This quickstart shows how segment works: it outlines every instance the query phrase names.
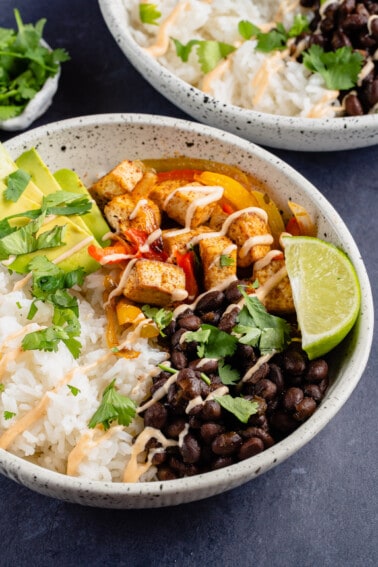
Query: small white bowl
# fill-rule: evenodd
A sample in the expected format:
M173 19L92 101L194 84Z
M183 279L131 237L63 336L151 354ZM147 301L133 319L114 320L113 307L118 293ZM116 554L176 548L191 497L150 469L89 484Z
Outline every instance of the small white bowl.
M180 79L150 56L136 43L130 31L124 0L98 0L106 24L120 48L132 64L153 87L174 104L200 122L220 128L243 137L258 144L276 148L301 151L332 151L371 146L378 143L378 114L353 117L315 119L274 115L245 109L224 103L208 95Z
M67 501L101 507L124 508L142 508L167 506L202 499L236 487L262 474L285 460L311 440L336 414L351 394L361 377L367 362L373 338L373 304L369 280L361 257L353 238L339 215L319 191L288 165L262 148L226 132L199 124L165 117L143 115L111 114L70 119L37 128L9 140L5 145L14 158L26 149L35 146L52 171L65 167L75 169L87 185L96 179L98 174L108 171L123 159L158 158L181 155L218 161L235 165L259 178L271 188L269 192L280 208L287 212L287 200L291 199L305 206L317 223L319 235L327 234L327 239L345 250L356 268L362 291L362 306L359 320L347 338L336 350L330 360L331 384L322 402L312 417L284 440L254 457L217 471L172 481L129 484L88 481L49 471L0 449L0 472L37 492Z
M30 100L21 114L15 117L0 122L0 129L6 131L18 131L27 129L32 123L45 113L52 103L55 94L58 88L61 69L59 66L58 72L52 77L49 77L44 84L41 90L37 92L35 96ZM48 46L44 41L42 45Z

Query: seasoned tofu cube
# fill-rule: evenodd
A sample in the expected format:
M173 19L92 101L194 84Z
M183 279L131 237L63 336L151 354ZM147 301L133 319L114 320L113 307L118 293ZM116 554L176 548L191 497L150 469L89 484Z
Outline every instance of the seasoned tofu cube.
M263 216L254 212L244 212L234 218L227 231L227 235L232 241L238 245L238 266L242 267L246 267L266 255L269 251L273 242L273 238L270 232L269 226Z
M204 274L204 286L207 291L225 281L236 277L237 259L237 247L229 238L220 236L220 237L203 238L199 243L199 252L202 262Z
M185 232L180 232L173 229L167 229L162 231L163 246L164 250L167 254L170 261L175 262L176 251L177 253L184 254L188 251L191 240L197 236L206 232L211 232L211 228L205 226Z
M291 286L287 275L279 280L269 293L265 297L262 301L269 312L280 314L286 314L295 312ZM258 280L261 287L280 270L280 269L286 265L284 259L277 258L272 260L269 264L259 269L253 271L253 281Z
M104 208L104 214L110 226L117 232L121 233L130 228L138 229L150 234L160 227L161 219L161 215L158 207L152 200L144 198L136 200L129 194L123 194L112 199Z
M150 195L153 200L158 199L158 203L168 216L177 222L182 226L189 228L196 228L201 225L206 223L209 219L217 201L221 199L223 192L222 188L207 187L195 182L173 188L170 181L168 186L166 182L153 190Z
M213 210L208 223L211 228L215 231L220 231L222 228L224 222L225 222L229 215L223 211L223 210L220 205L216 205Z
M186 298L187 294L185 290L185 275L183 270L177 265L165 263L153 260L138 259L132 267L123 290L123 295L130 300L138 303L164 306L178 300L182 300Z
M142 162L136 161L124 160L108 173L102 177L90 187L89 191L100 207L103 207L107 202L116 196L131 192L142 178L144 174L145 168Z

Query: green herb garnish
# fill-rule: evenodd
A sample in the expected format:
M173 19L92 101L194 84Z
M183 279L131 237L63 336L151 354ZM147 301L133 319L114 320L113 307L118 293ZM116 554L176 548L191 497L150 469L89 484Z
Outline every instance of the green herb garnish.
M218 373L221 380L224 385L233 385L240 380L240 376L239 372L228 364L225 364L223 360L220 360L218 366Z
M0 393L4 392L5 390L5 385L2 383L0 383Z
M197 349L198 358L215 358L217 359L232 355L235 351L238 339L234 336L221 330L214 326L206 324L202 324L199 330L185 333L184 338L185 342L197 341Z
M142 311L146 317L150 318L153 320L157 327L161 336L166 336L163 330L169 325L172 320L173 316L172 311L166 310L163 308L152 307L148 305L142 306Z
M75 397L81 392L80 389L72 385L68 384L67 385L67 386L71 392L74 397L75 395Z
M252 402L244 398L240 397L234 398L229 395L214 398L222 407L234 415L238 419L243 423L247 423L250 417L251 416L257 413L259 406L257 402Z
M13 418L16 414L17 413L9 411L5 411L3 412L4 418L5 420L9 420Z
M7 178L6 185L8 186L4 192L4 199L7 201L17 202L20 197L28 185L31 178L30 174L21 169L17 169L17 170L11 173Z
M139 3L139 15L141 22L145 24L158 25L157 20L161 17L161 13L158 9L157 5L152 3Z
M136 413L136 404L129 398L118 393L115 388L115 378L106 388L104 391L101 403L99 407L92 417L88 425L89 428L93 428L100 424L102 424L105 430L109 429L111 422L117 420L119 424L127 426L130 424Z
M172 37L176 50L177 57L180 57L183 62L187 62L191 51L193 47L197 46L197 55L202 72L206 74L213 70L220 61L225 58L236 49L234 46L222 42L199 40L190 40L187 44L183 44L178 40Z
M221 255L220 258L220 266L222 267L226 267L231 266L235 264L235 259L228 255Z
M296 37L309 29L308 21L307 18L299 14L295 18L293 24L289 30L285 29L282 23L277 23L276 27L268 32L262 32L260 28L247 20L240 21L238 25L238 30L240 34L244 39L248 40L255 37L257 41L256 50L267 53L276 50L280 50L285 49L288 39Z
M353 51L351 47L347 46L342 47L333 52L325 52L322 47L313 44L308 50L303 53L303 63L308 69L314 73L319 73L323 78L326 84L327 88L335 90L346 90L354 87L357 83L359 73L363 65L364 58L361 53Z
M290 336L290 327L286 320L268 313L258 297L254 295L247 295L245 291L240 287L240 291L245 299L245 303L238 316L238 323L233 329L233 333L241 335L238 339L240 343L250 345L259 349L261 354L267 354L273 352L281 352L288 343Z
M47 79L56 75L60 63L69 60L69 54L62 48L51 50L41 44L43 31L46 20L41 18L35 25L23 23L19 11L15 8L14 13L17 26L17 31L0 27L0 120L6 120L21 114L28 103L42 88Z

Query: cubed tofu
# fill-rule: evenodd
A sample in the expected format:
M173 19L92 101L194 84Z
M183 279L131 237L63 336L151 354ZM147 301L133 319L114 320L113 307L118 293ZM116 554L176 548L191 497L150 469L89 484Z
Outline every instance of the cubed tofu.
M135 262L128 277L123 291L123 295L130 300L139 303L160 306L164 306L173 302L185 299L187 296L185 289L185 275L183 270L177 265L165 263L153 260L140 259Z
M215 188L207 187L195 182L186 184L185 186L174 187L172 181L159 184L150 194L150 197L158 202L159 206L166 212L169 217L177 222L182 226L189 228L196 228L204 224L208 221L215 206L222 196L223 192L221 188ZM206 198L212 191L213 197Z
M290 282L287 275L281 279L263 299L262 301L269 312L280 314L285 314L294 313L295 310ZM253 281L258 280L261 287L281 269L285 264L284 259L273 259L269 264L258 270L254 270L253 275Z
M221 206L217 204L214 208L211 215L208 223L211 228L215 231L220 231L222 228L224 222L225 222L229 215L223 211L222 207Z
M89 191L101 208L103 208L106 203L114 197L126 193L130 193L141 180L144 174L145 168L142 162L136 161L124 160L108 173L102 177L90 187Z
M150 234L160 227L161 221L161 216L159 208L152 200L145 198L135 200L133 195L128 194L124 194L114 198L105 205L104 212L106 218L110 226L117 232L121 233L130 228L138 229Z
M253 212L244 212L235 218L231 223L227 231L227 236L238 245L238 266L242 267L246 267L265 256L269 251L273 242L273 238L266 220L260 214Z
M199 253L202 261L204 276L204 286L207 291L227 280L231 280L236 277L237 259L237 247L229 238L220 236L221 237L202 238L199 243Z
M167 253L169 261L175 262L176 251L181 254L185 254L188 250L190 241L197 236L206 232L211 232L211 228L204 226L189 231L181 232L177 231L174 229L169 229L163 230L162 234L163 244L164 251Z

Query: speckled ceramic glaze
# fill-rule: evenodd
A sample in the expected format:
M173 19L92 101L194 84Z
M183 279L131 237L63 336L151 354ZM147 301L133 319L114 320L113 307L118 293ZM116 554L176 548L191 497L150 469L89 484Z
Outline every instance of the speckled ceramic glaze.
M170 157L180 155L210 159L236 165L258 177L271 188L271 196L285 212L288 198L300 203L309 210L319 228L319 236L343 247L355 265L362 288L362 308L358 323L345 341L334 353L331 363L332 382L324 399L314 415L287 438L259 455L227 468L193 477L163 482L138 484L106 483L87 481L51 472L12 455L0 449L0 472L38 492L67 501L98 507L129 508L158 507L193 501L220 493L249 481L285 460L313 438L339 410L351 394L363 373L371 347L373 332L373 311L371 290L363 262L350 233L337 213L317 189L290 167L273 155L249 142L223 131L195 123L157 116L112 114L71 119L32 130L7 141L6 146L14 158L26 149L35 146L52 170L66 167L75 169L87 184L116 165L122 159Z
M130 34L124 0L99 0L101 11L108 27L122 51L133 65L151 85L170 101L200 122L226 130L258 144L276 148L301 151L327 151L342 150L370 146L378 143L378 114L357 117L318 119L278 116L245 109L223 103L195 88L178 78L143 51Z

